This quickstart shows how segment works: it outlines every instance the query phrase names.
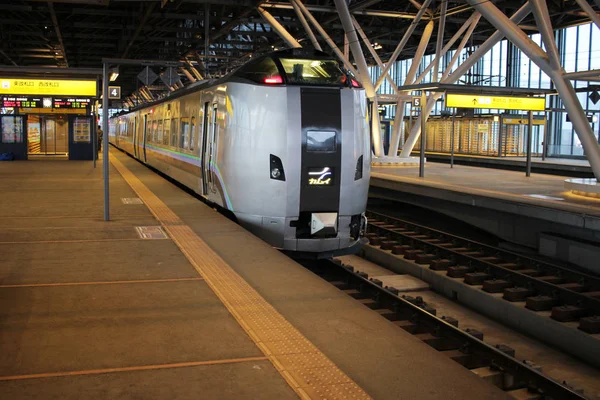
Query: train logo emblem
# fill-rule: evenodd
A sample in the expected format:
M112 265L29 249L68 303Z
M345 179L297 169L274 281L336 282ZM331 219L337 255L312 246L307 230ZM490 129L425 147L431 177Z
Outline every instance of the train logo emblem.
M313 169L309 169L309 185L331 185L332 177L332 172L329 167L325 167L321 170Z

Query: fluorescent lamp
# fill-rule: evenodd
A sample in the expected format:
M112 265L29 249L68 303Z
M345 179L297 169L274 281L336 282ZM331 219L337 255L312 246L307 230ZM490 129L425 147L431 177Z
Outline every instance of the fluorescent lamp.
M112 71L110 75L109 81L110 80L112 82L116 81L117 77L118 79L119 73L119 72Z

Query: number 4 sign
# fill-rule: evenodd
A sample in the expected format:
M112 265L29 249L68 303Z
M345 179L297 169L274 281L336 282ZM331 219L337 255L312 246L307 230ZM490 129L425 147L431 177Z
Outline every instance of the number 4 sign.
M108 89L108 98L111 99L120 99L121 97L121 87L119 86L109 86Z

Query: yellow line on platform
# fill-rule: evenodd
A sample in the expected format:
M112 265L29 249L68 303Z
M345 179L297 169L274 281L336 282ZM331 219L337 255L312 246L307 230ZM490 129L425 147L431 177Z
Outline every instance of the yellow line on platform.
M132 280L110 281L95 281L81 282L49 283L25 284L14 284L0 285L0 288L18 288L41 287L50 287L71 286L94 285L128 284L145 283L166 283L175 282L198 281L204 281L203 277L194 277L192 278L178 278L164 279L142 280Z
M218 255L187 225L143 183L111 153L111 162L158 220L198 272L250 337L267 357L294 391L303 399L370 399L369 395L364 391L294 327L271 305Z
M82 375L93 375L113 373L142 371L153 370L179 368L187 367L204 366L250 362L267 360L267 357L248 357L246 358L228 359L178 363L137 366L99 369L61 372L47 373L31 374L8 376L0 376L0 381L6 381L32 379L79 376Z

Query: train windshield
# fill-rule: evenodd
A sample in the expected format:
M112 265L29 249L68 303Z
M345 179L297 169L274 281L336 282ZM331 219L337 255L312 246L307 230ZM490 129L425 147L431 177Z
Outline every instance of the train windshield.
M339 68L338 63L334 60L297 59L295 58L278 58L285 72L288 84L307 84L330 85L341 85L345 83L347 78L343 71Z

